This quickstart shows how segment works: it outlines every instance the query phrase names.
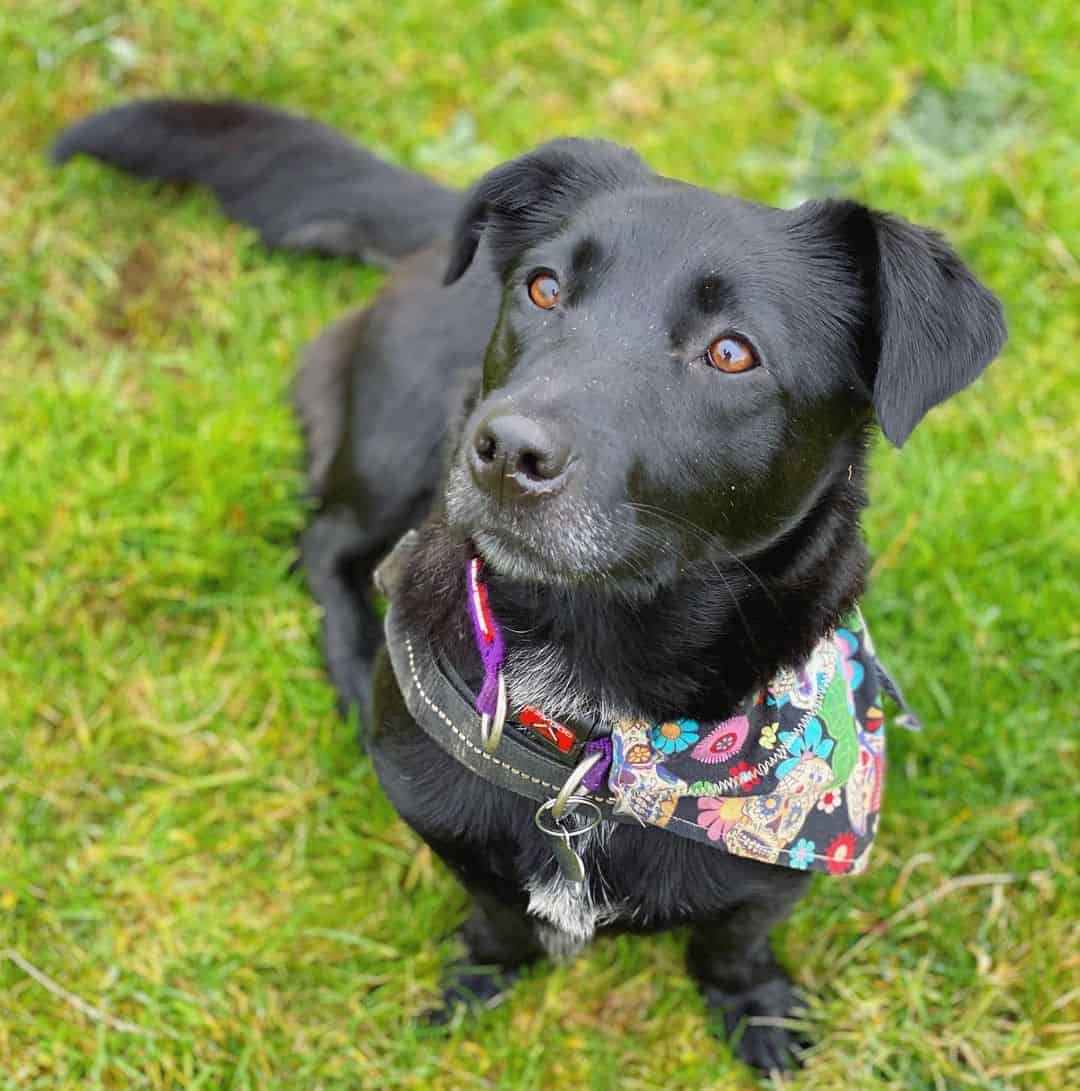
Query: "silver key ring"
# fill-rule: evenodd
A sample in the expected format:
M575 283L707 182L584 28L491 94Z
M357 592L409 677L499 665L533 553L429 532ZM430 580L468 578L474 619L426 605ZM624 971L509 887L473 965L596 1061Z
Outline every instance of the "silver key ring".
M534 816L535 825L543 833L549 836L560 838L569 838L581 836L598 826L602 819L602 810L592 799L583 796L569 797L568 801L574 804L573 810L565 816L569 818L570 814L585 819L585 824L575 829L568 829L561 826L562 819L554 814L555 799L550 799L541 804ZM550 811L555 824L549 828L544 822L544 815ZM586 815L581 815L579 808L585 808L593 813Z
M604 756L602 752L595 752L585 757L573 770L552 802L552 817L559 822L564 816L568 802L573 798L577 804L582 797L574 797L573 794L588 773Z
M507 690L504 674L500 671L498 675L498 688L496 708L494 716L485 713L481 715L480 729L482 747L486 753L493 754L497 748L502 736L507 713Z

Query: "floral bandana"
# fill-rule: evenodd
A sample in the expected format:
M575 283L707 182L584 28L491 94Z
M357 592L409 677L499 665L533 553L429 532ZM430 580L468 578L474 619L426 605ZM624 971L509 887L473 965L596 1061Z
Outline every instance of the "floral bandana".
M683 719L657 724L622 719L613 725L608 785L615 800L614 812L709 841L732 854L792 868L842 874L864 869L877 827L884 778L885 737L873 648L862 618L856 609L841 628L823 638L799 671L782 671L764 689L748 698L735 716L712 724Z
M860 612L856 608L835 631L824 636L798 670L782 670L765 688L748 697L734 715L720 722L618 720L610 726L610 736L592 737L578 750L575 731L529 706L516 711L515 725L566 754L599 755L581 778L581 787L611 807L611 816L659 827L712 845L731 854L781 866L839 874L859 872L865 867L877 827L884 778L885 734L879 683L906 709L901 695L878 661ZM474 703L480 713L491 716L505 650L498 624L490 609L477 557L467 567L469 609L486 680ZM918 729L916 719L907 715L897 722Z

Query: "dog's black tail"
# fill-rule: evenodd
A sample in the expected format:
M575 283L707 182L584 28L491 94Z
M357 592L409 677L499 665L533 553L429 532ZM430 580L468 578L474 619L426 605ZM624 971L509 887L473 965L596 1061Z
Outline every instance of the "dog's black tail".
M143 178L202 183L214 192L227 216L255 227L268 247L354 257L377 264L389 264L449 232L462 196L421 175L387 164L326 126L281 111L241 101L194 101L163 98L132 102L85 118L62 131L51 149L52 161L59 164L83 153Z

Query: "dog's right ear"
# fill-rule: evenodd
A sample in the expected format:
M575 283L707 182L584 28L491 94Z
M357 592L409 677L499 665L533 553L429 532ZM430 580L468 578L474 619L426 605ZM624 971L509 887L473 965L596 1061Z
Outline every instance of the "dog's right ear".
M444 283L450 284L459 279L471 263L484 231L490 229L489 241L496 269L502 277L525 248L557 232L573 209L587 198L649 177L651 173L634 151L606 141L565 138L550 142L489 172L474 185L459 216L451 239L451 251Z

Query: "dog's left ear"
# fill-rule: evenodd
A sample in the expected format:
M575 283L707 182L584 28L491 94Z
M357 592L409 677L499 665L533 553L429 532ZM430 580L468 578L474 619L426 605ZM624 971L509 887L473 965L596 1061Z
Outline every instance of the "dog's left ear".
M1007 332L1000 300L977 280L941 235L890 214L874 211L853 202L828 201L812 210L826 213L834 228L838 228L862 272L869 310L867 336L863 338L868 380L872 380L872 401L881 429L891 443L900 448L918 423L929 410L972 382L995 357L1005 343Z
M550 142L489 172L474 185L459 216L451 240L451 253L443 283L450 284L459 279L471 263L484 230L490 229L490 246L497 271L503 276L525 248L557 232L573 209L592 196L647 177L652 173L633 151L607 141L564 138Z

